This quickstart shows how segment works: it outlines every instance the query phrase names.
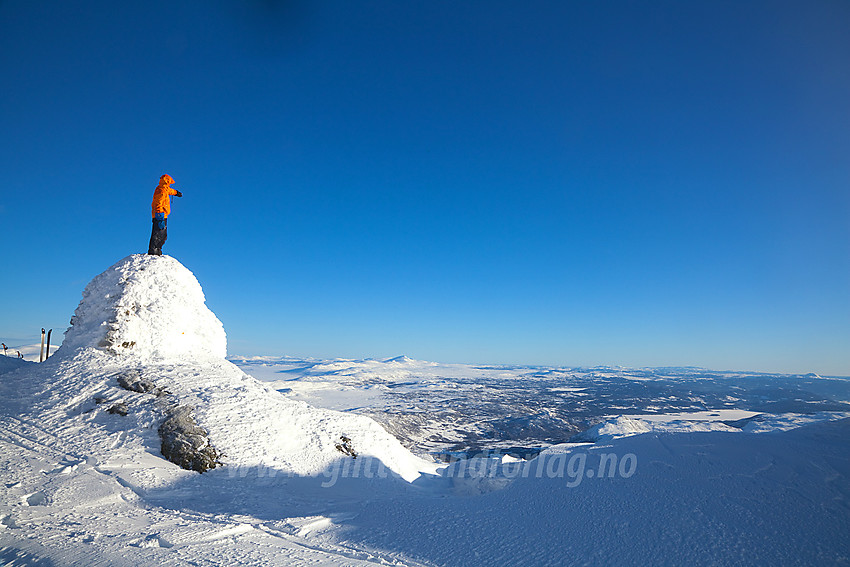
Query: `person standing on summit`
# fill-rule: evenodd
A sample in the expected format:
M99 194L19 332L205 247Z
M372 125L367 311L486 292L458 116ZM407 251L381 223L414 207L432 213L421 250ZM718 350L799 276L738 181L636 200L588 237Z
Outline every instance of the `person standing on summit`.
M170 213L170 196L182 197L182 193L174 189L169 186L175 182L172 177L166 174L161 176L159 183L153 194L152 207L152 229L148 253L150 255L162 255L162 247L167 238L167 218Z

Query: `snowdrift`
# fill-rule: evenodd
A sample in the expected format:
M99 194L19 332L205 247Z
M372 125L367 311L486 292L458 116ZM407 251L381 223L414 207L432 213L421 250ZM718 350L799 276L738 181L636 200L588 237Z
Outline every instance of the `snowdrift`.
M21 368L32 364L32 362L21 359L8 356L0 356L0 373L1 373Z
M93 279L85 288L60 350L37 370L36 392L30 391L39 420L55 421L56 427L66 427L62 420L75 415L88 422L126 420L129 435L140 434L179 414L187 432L174 443L202 450L208 442L226 467L257 467L293 475L317 475L341 459L351 459L353 455L372 457L409 482L424 472L434 473L436 465L414 456L380 426L367 417L314 408L302 402L287 400L282 394L251 377L226 360L226 337L222 324L206 306L203 291L192 273L171 256L129 255ZM135 384L149 384L143 388L126 384L130 374ZM149 449L156 453L157 443L148 439ZM198 433L207 431L208 440Z

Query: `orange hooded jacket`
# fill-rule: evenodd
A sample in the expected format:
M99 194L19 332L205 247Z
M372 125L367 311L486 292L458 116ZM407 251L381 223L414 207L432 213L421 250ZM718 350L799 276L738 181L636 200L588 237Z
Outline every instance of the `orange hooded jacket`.
M166 219L170 213L170 195L175 195L179 192L169 186L176 182L168 175L163 175L160 179L159 183L153 195L152 206L152 218L156 217L156 213L163 213Z

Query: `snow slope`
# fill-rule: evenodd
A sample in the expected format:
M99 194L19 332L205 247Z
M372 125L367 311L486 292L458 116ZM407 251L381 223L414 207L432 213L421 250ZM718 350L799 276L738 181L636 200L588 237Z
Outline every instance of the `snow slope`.
M369 504L345 535L349 540L404 551L410 557L440 565L847 565L850 549L850 452L850 420L820 423L781 434L745 435L716 432L644 435L619 439L603 446L573 447L559 460L542 455L529 464L531 472L501 490L473 496L437 500L425 497L412 498L401 507L382 500ZM636 455L637 467L633 476L599 474L602 455ZM541 477L536 476L540 460L545 462ZM548 474L565 468L564 476Z
M115 264L88 284L62 347L46 362L0 370L0 562L54 565L422 565L847 564L850 552L850 419L809 423L788 431L767 420L760 426L769 432L751 435L721 431L691 432L659 425L672 422L713 423L710 415L643 420L657 425L651 432L624 437L611 435L594 444L558 445L527 461L505 458L465 459L443 467L413 455L374 421L357 413L315 408L249 376L225 359L225 336L193 275L172 258L133 255ZM190 406L225 465L202 474L178 468L160 455L157 428L172 407ZM152 384L163 395L121 388L116 377L128 371ZM403 373L412 360L386 362Z

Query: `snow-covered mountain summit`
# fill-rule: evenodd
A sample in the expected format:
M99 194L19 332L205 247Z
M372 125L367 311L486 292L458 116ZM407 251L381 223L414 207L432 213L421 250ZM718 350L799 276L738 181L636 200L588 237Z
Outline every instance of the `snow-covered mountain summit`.
M222 324L206 306L204 294L195 276L173 257L135 254L121 260L93 279L83 291L83 297L71 320L71 327L66 331L61 354L66 357L72 351L93 348L141 362L215 358L222 359L226 356L226 337Z
M850 419L813 423L833 415L807 418L810 424L790 430L758 406L745 413L737 406L776 390L775 376L753 385L747 379L648 371L555 369L442 365L409 359L255 362L272 382L259 382L225 359L225 336L220 321L205 307L202 289L190 271L172 258L134 255L110 267L87 286L61 349L43 363L13 362L0 367L0 563L75 565L422 565L845 564L849 555ZM434 443L455 443L451 436L461 431L492 447L502 431L516 439L530 429L547 434L573 422L549 418L555 397L571 413L602 416L623 408L644 413L618 417L593 430L601 443L559 443L526 460L489 454L444 465L414 455L376 421L356 412L358 405L375 414L397 412L412 441L423 430ZM845 409L844 384L812 379L780 383L795 408L819 399L819 410ZM164 455L166 446L190 447L217 466L204 468ZM744 435L737 428L756 411L750 425L764 435ZM332 407L315 407L321 399L337 398ZM705 406L699 416L690 411L695 403Z

